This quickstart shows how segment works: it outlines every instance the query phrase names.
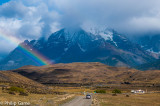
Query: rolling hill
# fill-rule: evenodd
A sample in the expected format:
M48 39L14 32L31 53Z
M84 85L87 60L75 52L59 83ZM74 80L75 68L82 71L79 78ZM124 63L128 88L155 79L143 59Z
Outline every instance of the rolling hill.
M12 86L16 86L24 88L31 93L45 93L49 92L48 88L44 85L30 79L17 73L9 71L0 71L0 85L3 86L9 86L7 87Z
M133 84L131 85L137 84L146 85L144 84L153 85L158 85L160 81L160 70L145 71L141 71L134 69L122 67L116 67L108 66L104 64L96 62L92 62L90 63L80 63L58 64L42 66L39 67L35 66L27 66L19 68L20 69L12 70L12 71L20 74L31 79L40 83L47 84L89 84L93 85L100 84Z

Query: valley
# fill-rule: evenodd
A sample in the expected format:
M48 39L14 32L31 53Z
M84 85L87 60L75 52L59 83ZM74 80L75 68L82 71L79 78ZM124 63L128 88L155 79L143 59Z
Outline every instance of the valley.
M160 5L160 0L0 0L0 106L160 106Z
M58 64L42 66L24 66L20 68L15 70L3 71L0 72L0 78L1 98L0 96L1 101L15 101L16 104L18 101L27 102L34 106L40 104L40 106L45 106L43 105L51 106L55 105L56 106L61 105L67 106L78 103L79 104L86 104L86 106L92 105L93 106L101 106L110 105L123 104L124 101L126 105L133 106L135 103L139 106L144 103L150 97L154 102L152 103L156 106L160 105L158 101L160 89L160 70L155 70L141 71L134 69L123 67L116 67L108 66L104 64L96 62L89 63L80 63ZM131 93L132 89L136 90L140 89L145 90L146 93L140 95ZM113 96L114 93L112 93L114 89L119 89L123 93ZM24 94L21 96L21 92L12 90L13 87L19 87L15 89L24 89ZM92 99L87 101L84 96L88 93L92 95ZM94 93L99 90L106 92L104 93ZM124 96L129 95L129 98ZM115 101L120 101L121 102L112 102ZM129 105L131 102L133 105ZM12 91L14 93L9 93ZM143 101L140 99L143 98ZM23 95L26 94L28 95Z

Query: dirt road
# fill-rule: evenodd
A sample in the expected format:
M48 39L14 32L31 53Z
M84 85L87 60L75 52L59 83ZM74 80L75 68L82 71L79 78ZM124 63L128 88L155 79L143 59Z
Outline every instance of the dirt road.
M85 96L78 96L74 98L74 99L67 103L61 106L91 106L92 100L90 99L86 99Z

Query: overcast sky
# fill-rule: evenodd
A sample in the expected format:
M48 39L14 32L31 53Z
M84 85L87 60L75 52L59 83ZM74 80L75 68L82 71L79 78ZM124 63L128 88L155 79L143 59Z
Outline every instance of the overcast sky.
M120 33L124 34L127 36L138 36L143 35L149 33L160 33L160 0L9 0L0 0L0 29L23 41L25 39L37 39L42 36L47 36L61 28L71 26L86 26L91 27L94 25L103 26L113 28ZM15 48L15 44L14 46L7 42L2 38L0 34L0 54L8 53L11 50Z

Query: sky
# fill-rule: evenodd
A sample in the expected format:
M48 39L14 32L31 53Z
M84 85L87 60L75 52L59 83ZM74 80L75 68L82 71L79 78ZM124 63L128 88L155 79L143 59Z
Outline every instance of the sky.
M11 1L9 0L0 0L0 5L4 4L5 3Z
M0 31L2 31L6 34L14 37L22 41L26 39L37 39L43 36L47 38L50 34L60 29L65 27L80 26L90 27L97 26L107 27L115 29L118 32L126 35L127 36L137 36L144 35L150 33L160 33L160 0L0 0ZM0 56L7 54L17 46L9 42L5 39L0 36Z

